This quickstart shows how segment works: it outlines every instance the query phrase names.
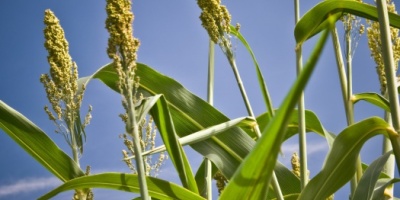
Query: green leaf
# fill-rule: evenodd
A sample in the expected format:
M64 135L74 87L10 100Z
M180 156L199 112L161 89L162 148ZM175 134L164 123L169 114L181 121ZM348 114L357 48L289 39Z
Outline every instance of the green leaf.
M313 132L322 136L326 138L329 146L333 143L334 137L333 135L328 132L327 132L318 118L315 113L309 110L305 110L305 116L306 132ZM299 121L298 116L299 118L298 111L299 110L294 110L291 114L291 116L288 124L287 127L284 140L286 140L298 133ZM262 130L267 127L268 123L272 120L269 114L265 113L257 117L257 121L261 130ZM255 134L253 134L250 131L246 130L250 135L251 137L255 137Z
M163 95L157 95L152 97L147 98L143 101L149 101L155 103L154 106L151 106L150 113L153 118L159 132L162 138L171 159L178 173L183 186L196 193L198 193L196 182L189 162L183 149L178 140L168 106L168 105Z
M354 200L362 199L367 200L372 198L372 195L374 191L376 183L377 182L382 171L389 157L392 153L391 151L390 151L381 156L372 163L370 165L364 173L359 182L352 198Z
M67 182L38 199L41 200L49 199L60 193L65 191L77 189L92 188L100 188L116 190L128 192L139 193L140 189L138 175L134 174L116 173L104 173L100 174L92 175L80 177ZM196 194L176 184L159 179L151 177L146 177L146 180L150 196L159 199L185 199L202 200L203 198Z
M248 51L249 52L251 56L256 69L257 76L259 84L264 100L265 103L268 109L268 111L271 115L272 116L273 109L272 104L270 97L264 78L260 69L258 63L254 54L250 46L246 40L243 36L235 27L231 25L230 28L230 33L237 37L242 43Z
M0 128L6 133L33 158L36 160L59 179L64 182L77 177L84 175L83 171L77 166L75 162L54 143L44 132L29 120L17 111L10 107L2 101L0 101Z
M205 163L203 159L203 162L202 162L197 170L195 177L196 182L198 187L199 194L204 197L207 195L207 184L205 176ZM218 169L215 165L216 164L211 163L212 169L211 168L212 174L212 178L217 173Z
M375 188L375 190L373 194L372 200L385 200L388 198L385 198L385 189L395 183L400 182L400 180L399 178L396 178L392 179L380 179L377 184L379 186ZM394 197L393 197L393 199L398 199Z
M192 144L197 143L203 141L230 129L234 127L239 127L251 129L249 131L254 133L253 127L254 128L256 122L253 118L249 117L240 117L220 124L209 127L186 136L178 139L179 143L183 146ZM160 146L153 149L142 153L144 155L156 153L161 152L165 150L165 145Z
M397 134L383 119L376 117L372 117L352 125L343 130L336 138L331 149L327 156L323 169L312 179L310 181L302 192L299 198L301 200L314 200L325 199L336 191L350 180L354 175L356 168L356 161L363 144L370 138L379 134L383 134L387 136L387 134Z
M375 21L378 21L378 16L376 7L360 2L352 0L325 0L327 1L322 1L306 13L304 15L296 25L294 33L297 44L300 45L308 39L321 31L325 28L328 23L327 19L333 16L335 22L345 13L347 13ZM396 28L400 28L400 16L393 13L389 13L390 25Z
M309 79L325 44L329 34L326 30L317 44L309 59L301 73L286 97L277 113L272 120L262 132L262 137L257 142L253 150L245 159L239 167L230 182L221 195L221 199L266 199L268 194L268 188L272 173L276 164L278 154L286 132L286 128L291 116L292 111L297 103L299 98Z
M138 67L136 73L140 78L140 91L146 96L151 96L157 94L163 94L167 102L175 128L176 133L179 137L183 137L211 126L222 123L227 122L229 119L205 101L191 93L180 84L174 80L157 72L146 65L138 63ZM244 131L237 127L233 127L225 132L204 141L191 145L192 148L204 156L208 157L221 171L227 178L231 177L243 159L252 149L255 143L253 139L248 136ZM117 91L116 84L118 77L111 63L103 67L86 79L97 78L111 88Z
M354 104L361 100L362 100L366 101L383 109L388 112L390 112L390 105L388 100L384 97L376 93L359 93L361 94L357 94L353 95L352 100L352 101Z

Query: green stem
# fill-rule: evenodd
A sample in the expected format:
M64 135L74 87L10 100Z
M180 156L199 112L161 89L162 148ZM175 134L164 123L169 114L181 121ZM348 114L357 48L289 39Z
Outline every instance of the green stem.
M347 118L347 122L348 126L354 124L354 115L353 104L351 100L352 92L352 61L351 50L352 52L351 45L351 27L347 29L346 29L345 33L346 39L346 50L347 80L347 99L345 103L347 106L346 114ZM356 173L354 177L352 178L350 183L351 187L351 196L355 191L357 187L358 181L357 175L358 170L357 171L356 169ZM358 168L359 162L358 160L357 163L357 170ZM347 26L346 23L345 26Z
M213 106L214 86L214 55L215 45L214 43L210 38L209 43L209 49L208 70L208 78L207 97L208 103ZM206 197L208 200L212 200L212 165L211 161L207 158L206 157L204 158L205 162L205 170L206 190Z
M300 176L301 186L302 190L306 186L308 181L307 164L307 147L306 132L305 115L304 94L303 92L300 96L298 103L299 133L299 143L300 165ZM301 72L303 63L302 58L302 48L300 45L296 50L296 65L297 74L298 76ZM300 11L299 0L295 0L295 20L296 24L299 21L300 17Z
M133 137L134 149L136 165L138 172L139 181L141 198L145 200L149 200L150 198L148 192L147 184L146 179L146 175L144 161L142 156L139 133L138 126L136 119L135 113L135 109L133 101L132 92L128 91L133 91L133 87L127 87L131 89L127 91L125 95L127 102L128 107L127 111L128 117L127 126L126 124L127 133ZM128 79L126 82L129 83ZM132 86L131 83L130 86Z
M245 105L249 115L254 118L256 118L254 114L249 101L239 73L237 69L236 63L232 53L228 53L231 51L228 51L227 56L229 62L231 66L238 84L243 99L245 103ZM284 200L275 172L273 172L272 177L272 186L278 199L279 200ZM261 136L261 132L259 128L258 123L254 128L255 131L258 138L262 137Z
M381 41L382 43L382 54L384 62L387 82L387 89L389 98L391 114L393 127L397 133L400 133L400 116L399 103L396 79L392 48L391 41L388 13L387 9L386 0L377 0L378 17L379 21ZM390 140L392 143L393 150L396 160L399 173L400 171L400 139L399 135L394 136L390 134Z
M335 28L331 30L332 37L335 53L336 61L338 69L339 76L340 80L342 95L345 108L345 110L349 110L349 105L350 104L346 103L348 98L347 93L348 95L347 88L347 81L344 63L340 45L339 38L336 27ZM346 116L347 118L349 117L347 116Z
M390 155L384 167L383 172L387 174L390 178L394 178L395 172L395 159L393 155ZM382 154L392 150L393 149L391 143L390 139L383 137L383 143ZM391 118L389 113L385 111L385 120L390 124L392 124ZM387 194L391 196L393 196L393 187L389 188L386 189L385 194ZM385 95L386 97L388 96L386 95ZM385 196L386 198L386 195Z

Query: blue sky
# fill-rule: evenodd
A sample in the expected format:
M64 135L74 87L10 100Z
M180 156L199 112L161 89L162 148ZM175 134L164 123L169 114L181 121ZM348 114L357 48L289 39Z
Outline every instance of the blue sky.
M108 35L104 27L105 13L105 1L86 0L52 1L44 0L33 3L25 0L2 0L0 4L0 25L2 30L0 34L0 99L29 118L42 129L63 149L69 154L68 147L62 136L54 133L55 128L43 110L43 106L49 104L39 78L41 74L48 73L49 67L46 60L47 53L44 48L43 25L44 9L51 9L59 19L69 42L70 54L78 66L80 77L88 76L110 61L105 53ZM133 1L133 10L135 15L134 28L134 35L141 40L138 56L138 60L175 79L201 98L206 99L207 61L208 37L198 18L200 11L195 1ZM270 91L274 106L278 107L295 79L295 54L293 1L223 1L232 15L232 23L240 22L241 31L248 41L256 55ZM82 109L86 110L88 103L93 106L93 120L87 128L87 141L81 162L82 166L91 165L94 173L109 171L130 172L122 160L123 141L117 137L122 133L124 126L117 116L122 112L119 95L96 80L89 84L86 92ZM32 199L40 196L61 183L29 156L5 134L0 129L0 152L1 162L0 183L0 199ZM331 42L329 42L307 87L305 94L306 109L314 111L328 131L338 133L346 126L346 122ZM219 48L216 48L216 77L214 106L231 118L246 116L246 111L229 65ZM374 63L370 56L365 35L360 40L354 59L354 93L367 92L379 92L379 85ZM237 63L256 116L266 111L250 56L235 38L232 43L236 46ZM312 177L320 170L327 151L325 140L313 134L309 134L308 143L309 166ZM380 153L381 138L376 137L364 146L362 152L362 160L367 163L372 162ZM375 115L382 116L383 111L365 103L360 103L355 106L355 115L356 121ZM128 199L135 195L107 190L95 190L95 199ZM298 149L294 138L283 144L281 161L288 165L292 153ZM172 166L169 162L163 167L159 177L173 181L179 181ZM190 156L193 169L197 169L202 157L189 148L184 148ZM310 0L301 2L301 13L303 14L319 1ZM312 39L304 45L304 62L316 40ZM349 188L345 186L336 196L337 199L347 198ZM71 193L60 194L56 199L71 198ZM338 22L338 27L343 26Z

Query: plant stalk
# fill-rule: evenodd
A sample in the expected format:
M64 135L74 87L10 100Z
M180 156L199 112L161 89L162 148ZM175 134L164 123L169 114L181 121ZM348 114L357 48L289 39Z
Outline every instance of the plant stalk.
M210 105L213 105L214 93L214 56L215 46L214 42L210 39L209 40L209 47L208 68L208 77L207 96L207 100ZM205 165L205 169L206 189L206 197L208 200L212 200L212 164L210 160L208 158L204 157Z
M390 32L388 12L387 9L386 0L377 0L376 2L377 6L381 40L382 44L382 54L384 62L386 76L387 82L387 89L390 105L391 114L393 127L397 133L400 133L400 116L399 103L394 63ZM400 138L398 134L396 135L389 135L389 138L392 144L393 150L396 160L399 173L400 171Z
M237 69L236 63L234 59L233 55L228 54L227 57L230 64L234 73L238 85L247 109L248 113L251 117L256 118L254 114L249 101L239 73ZM278 200L284 200L281 189L280 188L275 172L273 172L272 177L272 183L271 183L276 195ZM254 128L255 131L258 138L262 137L261 136L261 132L259 128L258 123Z
M148 189L146 179L146 175L144 162L141 150L140 139L139 135L138 124L136 120L134 103L133 102L133 97L132 95L133 88L131 88L132 90L127 90L130 92L126 92L125 97L127 97L128 112L127 131L129 135L133 136L134 149L136 165L138 170L138 173L140 189L141 198L145 200L149 200L150 198L148 193ZM126 83L129 83L128 79Z
M305 188L308 182L307 163L307 148L306 131L305 114L304 95L304 91L300 96L298 103L298 115L299 123L298 121L299 127L299 144L300 166L300 173L301 189ZM297 77L300 74L303 66L302 55L302 48L300 45L296 50L296 65ZM295 23L299 22L300 17L300 13L299 8L300 10L299 0L295 0Z

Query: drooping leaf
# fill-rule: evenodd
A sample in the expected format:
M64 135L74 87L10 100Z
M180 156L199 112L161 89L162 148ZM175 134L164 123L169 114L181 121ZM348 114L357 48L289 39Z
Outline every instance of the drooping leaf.
M207 103L188 91L176 81L170 78L160 74L149 67L143 64L138 63L138 73L141 79L141 86L143 94L152 95L160 93L165 95L167 100L174 123L177 134L182 138L192 133L203 130L210 126L227 122L229 119L223 115ZM198 152L210 158L228 179L229 179L244 157L251 149L255 142L242 130L238 128L231 128L220 135L213 137L205 142L192 145ZM116 74L111 64L103 67L91 76L99 79L111 88L115 90ZM280 171L282 172L277 174L278 179L283 180L279 182L284 184L286 179L290 180L290 187L286 187L281 191L285 194L290 194L285 192L294 190L295 187L299 193L300 184L299 180L287 168L282 165ZM199 192L202 185L199 181Z
M147 105L150 109L150 113L153 119L162 138L170 157L172 162L174 165L179 176L183 186L193 192L198 193L198 191L196 183L190 164L184 151L178 140L168 106L168 105L163 95L154 95L156 96L146 98L146 99L142 101L149 101L154 105L144 103L143 105Z
M266 104L268 111L271 115L272 116L273 115L272 111L273 112L272 102L267 88L266 83L263 76L260 68L257 61L255 56L250 46L246 40L240 32L235 27L231 25L230 28L230 33L237 37L242 43L245 47L251 56L255 67L260 88L262 94L264 99L264 103Z
M367 200L371 199L375 188L376 182L377 182L382 171L389 157L392 153L393 152L388 152L381 156L372 163L371 163L367 169L364 173L357 185L357 187L352 198L354 200L362 199Z
M352 101L354 104L362 100L366 101L383 109L388 112L390 112L390 105L388 100L384 97L383 96L376 93L359 93L361 94L357 94L353 95Z
M306 131L309 132L313 132L326 138L329 146L333 143L334 137L334 136L327 131L325 129L315 113L309 110L305 110L305 117ZM284 140L286 140L298 133L299 121L298 116L299 118L298 111L299 110L294 110L291 115L286 131ZM261 130L263 129L267 126L271 119L267 113L264 113L257 117L257 121ZM252 137L256 136L250 132L246 130Z
M6 133L20 146L38 162L46 168L50 172L62 181L64 182L77 177L84 175L83 171L77 166L75 162L54 143L45 133L28 119L18 112L0 100L0 128Z
M315 67L318 59L326 42L329 32L325 31L310 57L303 70L287 95L277 113L272 120L262 132L262 137L257 142L254 148L241 164L225 189L221 195L221 199L266 199L268 195L268 188L281 146L285 136L287 124L288 124L293 110Z
M382 119L377 117L372 117L352 125L343 130L335 139L333 145L328 154L322 170L312 179L310 181L302 192L299 198L301 200L310 200L325 199L336 191L349 181L354 175L356 168L356 161L363 144L370 138L379 134L383 134L387 136L389 134L397 134L391 129L389 124Z
M378 21L378 16L376 7L360 2L352 0L326 0L322 1L311 9L306 13L304 15L296 25L294 33L297 44L299 45L308 39L321 31L325 28L328 23L327 19L333 17L335 21L339 20L344 13L348 13L354 15L374 21ZM400 28L400 16L393 13L389 13L390 25L396 28Z
M180 84L174 80L157 72L144 64L138 63L138 67L136 73L140 78L140 86L139 90L146 96L151 96L157 94L163 94L167 102L175 128L176 133L181 138L190 134L204 129L211 126L229 121L229 119L202 99L191 93ZM243 159L251 150L255 144L254 140L247 135L244 131L237 127L233 127L225 132L204 141L191 145L192 148L204 156L208 157L221 171L227 178L231 177ZM91 76L82 79L97 78L117 92L116 84L118 77L111 63L101 68Z
M396 178L392 179L382 179L378 180L377 186L374 191L373 195L372 200L385 200L388 198L385 198L385 189L388 187L392 187L392 184L399 182L400 182L400 180L399 178ZM393 199L398 199L395 197L393 197Z
M116 190L136 193L140 193L140 187L139 182L138 175L133 174L117 173L103 173L94 175L84 176L71 180L63 184L50 192L39 198L41 200L49 199L53 197L62 192L70 190L88 188L100 188ZM183 188L183 187L167 181L151 177L146 177L147 184L149 193L150 196L159 199L185 199L202 200L203 198L187 189Z

